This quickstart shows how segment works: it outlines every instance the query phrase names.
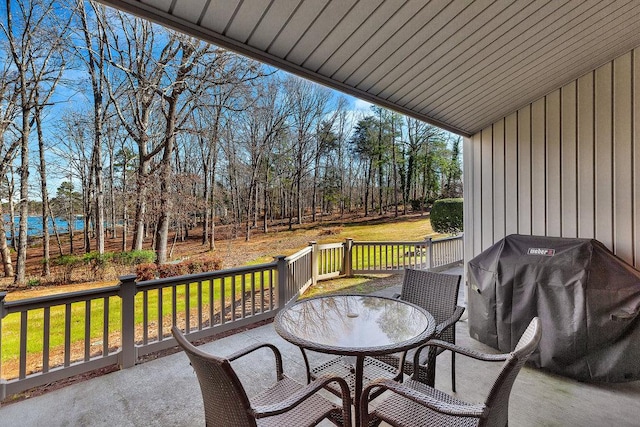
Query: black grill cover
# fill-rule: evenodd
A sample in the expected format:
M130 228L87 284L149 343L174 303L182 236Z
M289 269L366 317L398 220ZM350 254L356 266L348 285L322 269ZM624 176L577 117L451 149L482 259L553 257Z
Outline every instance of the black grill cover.
M592 239L575 239L514 235L509 235L468 262L468 310L470 335L475 339L504 352L511 352L533 316L540 317L542 324L542 337L539 348L530 359L535 366L583 381L623 382L640 379L640 272L612 254L602 243Z

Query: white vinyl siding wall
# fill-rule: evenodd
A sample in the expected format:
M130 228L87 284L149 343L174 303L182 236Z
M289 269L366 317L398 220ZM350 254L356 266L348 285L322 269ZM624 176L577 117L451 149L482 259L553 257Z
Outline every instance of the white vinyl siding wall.
M465 255L467 261L506 235L514 233L566 237L597 238L618 256L636 267L640 266L640 47L571 82L507 116L465 140L464 155L465 177Z

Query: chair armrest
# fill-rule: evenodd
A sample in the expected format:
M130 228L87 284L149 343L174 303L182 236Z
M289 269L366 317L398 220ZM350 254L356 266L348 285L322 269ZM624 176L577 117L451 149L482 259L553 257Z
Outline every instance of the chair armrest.
M280 352L276 346L268 343L258 343L253 345L249 346L230 355L226 357L229 361L233 361L238 359L251 353L262 348L268 348L272 350L275 356L277 380L282 379L283 375L283 366L282 357Z
M453 314L447 319L441 323L436 326L435 336L438 336L444 331L450 327L454 326L456 322L460 319L466 308L460 306L456 306Z
M295 407L325 387L331 382L335 382L340 386L342 398L343 415L350 425L351 409L351 400L349 387L347 383L344 379L339 377L322 376L301 388L282 401L274 404L253 407L251 411L256 418L262 418L270 416L277 415L284 413Z
M509 356L509 354L494 354L482 353L477 351L462 347L440 340L431 340L419 347L414 354L414 365L418 367L420 354L422 350L428 347L438 347L479 360L492 362L505 361Z
M362 410L362 415L366 416L367 407L369 399L368 399L371 389L378 387L383 388L398 394L412 401L422 405L440 413L456 416L483 418L489 409L485 404L473 404L463 405L444 402L422 393L402 383L387 379L381 379L373 382L366 387L362 394L360 403Z

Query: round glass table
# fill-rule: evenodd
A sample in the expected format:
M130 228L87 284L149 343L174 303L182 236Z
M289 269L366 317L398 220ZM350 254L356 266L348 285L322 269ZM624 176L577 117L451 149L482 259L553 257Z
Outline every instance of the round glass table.
M309 380L311 376L308 359L304 350L308 350L337 355L355 357L355 362L350 369L346 369L343 376L353 375L353 393L356 421L356 426L359 418L359 402L363 386L365 359L372 360L366 356L373 356L406 351L428 341L435 332L435 321L431 314L417 306L398 299L365 295L331 295L301 300L279 312L274 321L274 328L280 336L302 349Z

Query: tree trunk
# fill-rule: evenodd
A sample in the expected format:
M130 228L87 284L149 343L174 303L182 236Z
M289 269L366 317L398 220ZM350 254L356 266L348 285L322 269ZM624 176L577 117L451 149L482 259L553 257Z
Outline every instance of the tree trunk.
M269 176L269 169L267 166L265 169L265 179L263 189L263 208L264 212L263 223L263 232L266 234L268 231L268 215L269 207L268 202L269 196L268 198Z
M14 273L11 257L11 253L8 246L6 237L5 226L5 222L2 220L0 223L0 256L2 261L4 274L5 277L13 277ZM3 218L2 203L0 203L0 219Z
M132 250L142 250L145 228L146 202L146 195L147 191L146 184L146 176L148 168L147 161L141 161L138 169L137 190L137 198L134 225L134 234L132 244Z
M16 216L15 207L15 183L14 178L12 172L11 179L7 178L8 194L9 204L10 226L10 232L11 244L14 250L17 251L18 241L16 233L15 220Z
M48 219L49 205L48 196L46 166L45 156L44 137L42 132L41 113L40 109L36 109L36 127L38 139L40 170L40 182L42 202L42 220L43 242L43 253L42 276L46 277L50 277L50 241Z
M21 158L20 177L21 181L20 188L20 213L17 256L16 273L14 283L19 286L26 284L26 265L28 241L28 233L29 199L29 139L30 131L29 118L31 109L26 102L26 94L24 94L25 102L22 111L21 148Z
M59 255L62 256L63 254L62 244L61 242L60 235L57 228L55 218L51 210L51 206L52 205L48 204L49 213L49 217L52 218L52 225L54 233L58 246L59 251Z

